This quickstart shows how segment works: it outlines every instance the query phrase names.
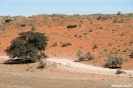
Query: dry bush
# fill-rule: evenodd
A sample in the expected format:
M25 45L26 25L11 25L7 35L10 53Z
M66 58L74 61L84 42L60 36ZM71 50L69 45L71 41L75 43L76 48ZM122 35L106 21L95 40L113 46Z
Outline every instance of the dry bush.
M133 51L132 49L130 57L133 58Z
M112 55L108 56L108 59L104 61L106 62L105 67L109 67L114 68L121 67L122 65L126 60L126 59L119 55Z

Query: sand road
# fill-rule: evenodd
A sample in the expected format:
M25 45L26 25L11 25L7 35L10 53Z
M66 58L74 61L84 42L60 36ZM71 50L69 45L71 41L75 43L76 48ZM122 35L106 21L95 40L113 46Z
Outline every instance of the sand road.
M49 58L46 60L60 64L65 65L69 67L72 67L86 70L91 70L91 73L93 71L98 73L96 74L99 74L104 73L102 74L109 73L113 73L113 75L116 71L116 69L111 69L107 68L99 67L94 66L81 63L77 62L72 61L74 60L64 59L50 58ZM132 74L133 72L132 70L122 70L125 71L127 73ZM10 59L9 58L8 56L0 56L0 58L6 59Z

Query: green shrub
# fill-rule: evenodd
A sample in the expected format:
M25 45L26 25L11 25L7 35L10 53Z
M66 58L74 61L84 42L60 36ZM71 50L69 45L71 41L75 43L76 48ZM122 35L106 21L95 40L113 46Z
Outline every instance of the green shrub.
M25 24L21 24L21 27L25 27L27 25Z
M83 61L85 58L85 56L80 56L79 59L79 61Z
M96 43L94 44L92 49L98 48L98 44Z
M78 50L78 52L76 54L77 58L78 57L82 56L82 52L83 54L82 50Z
M52 46L54 47L57 46L57 45L56 41Z
M11 19L6 19L5 22L7 23L9 23L13 20Z
M78 26L76 25L68 25L67 28L76 28Z
M133 58L133 49L131 52L131 58Z
M81 50L77 50L79 51L76 53L77 58L78 56L78 61L82 61L86 59L91 60L95 59L94 58L94 54L93 56L90 52L88 52L84 55L82 55L82 51Z
M87 58L89 60L93 60L94 59L94 55L93 55L89 52L88 51L86 55L85 53L85 58Z
M116 74L120 74L125 73L125 72L119 69L117 69Z
M116 13L118 14L116 15L121 15L121 11L120 11Z
M63 42L62 47L65 47L71 45L71 43L64 43Z
M27 31L29 32L24 32L20 33L18 37L14 39L13 40L11 43L12 44L8 47L7 48L5 51L10 58L15 59L15 58L24 60L25 61L35 62L36 61L42 59L40 58L45 58L48 56L46 55L41 51L44 51L47 45L48 38L47 37L44 33L35 32Z

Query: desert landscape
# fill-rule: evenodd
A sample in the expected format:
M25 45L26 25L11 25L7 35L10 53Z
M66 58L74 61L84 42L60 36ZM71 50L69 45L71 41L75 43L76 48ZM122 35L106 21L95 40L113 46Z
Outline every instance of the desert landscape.
M112 85L127 85L128 88L131 88L133 85L133 58L131 58L131 53L133 49L133 13L128 13L126 14L100 14L82 15L76 14L72 15L58 14L52 14L50 15L44 14L28 16L0 16L0 76L0 88L112 88L116 88ZM5 49L10 45L12 40L17 37L19 33L29 31L44 33L48 38L48 44L44 52L50 57L43 61L47 62L46 68L38 69L39 62L24 64L4 64L5 61L10 60L5 51ZM105 60L109 58L107 56L117 54L127 59L123 64L121 68L104 68L106 63ZM80 49L85 55L88 51L95 56L93 60L84 60L80 62L75 62L79 58L75 55ZM119 69L125 72L124 74L116 74L117 69ZM126 88L125 86L120 88Z

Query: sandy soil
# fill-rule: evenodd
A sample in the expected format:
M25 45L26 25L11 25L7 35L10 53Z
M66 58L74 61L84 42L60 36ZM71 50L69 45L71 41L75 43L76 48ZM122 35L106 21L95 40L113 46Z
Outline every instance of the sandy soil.
M4 62L4 61L8 60L7 56L0 56L0 88L111 88L111 85L116 84L125 84L129 85L129 84L133 85L133 78L131 78L129 73L117 75L113 72L116 72L111 70L110 69L102 71L104 69L102 68L93 66L85 65L80 63L74 62L70 60L62 59L56 59L50 58L44 61L47 62L47 67L43 69L37 69L38 64L39 64L38 62L30 64L17 64L11 65L7 64L3 64ZM68 63L70 63L70 67L69 65Z

